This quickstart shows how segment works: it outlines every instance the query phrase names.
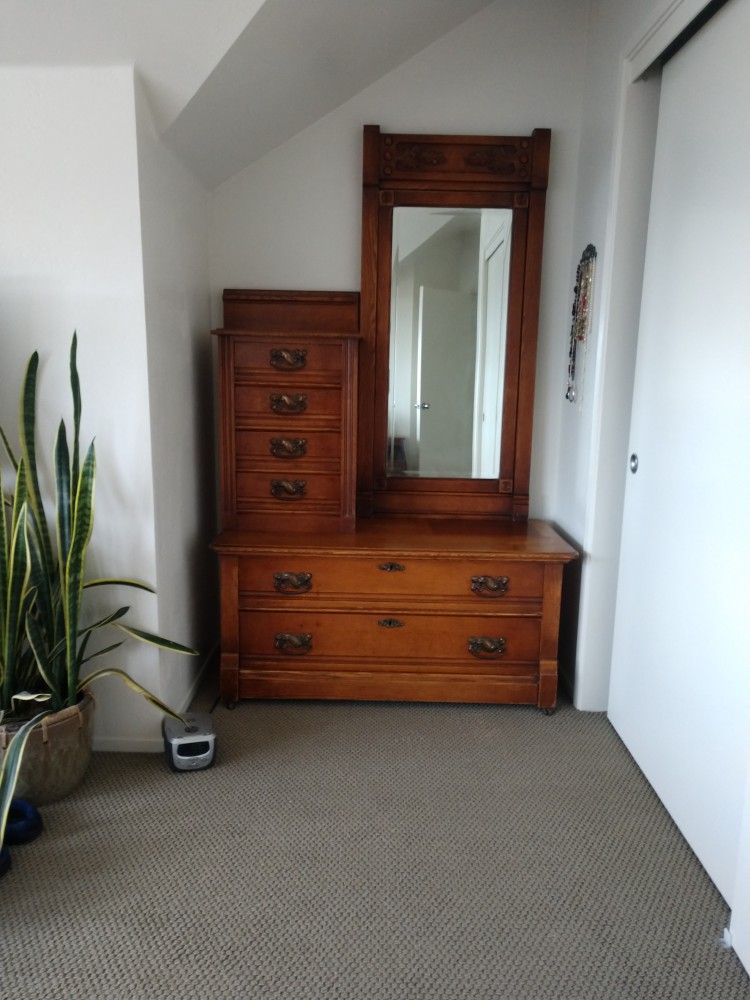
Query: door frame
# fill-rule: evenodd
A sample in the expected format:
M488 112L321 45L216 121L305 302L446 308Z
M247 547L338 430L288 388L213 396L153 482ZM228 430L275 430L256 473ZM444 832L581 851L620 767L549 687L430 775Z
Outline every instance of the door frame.
M597 288L598 311L592 336L599 342L593 384L590 447L585 486L587 502L581 541L585 555L579 604L574 703L581 710L604 711L608 704L609 668L611 661L620 542L636 350L660 90L660 73L651 69L694 22L721 5L717 0L673 0L666 8L646 21L625 50L621 61L610 190L611 194L605 227L604 250L598 261Z
M600 340L593 400L591 451L587 475L587 495L592 498L587 508L583 536L583 550L596 558L588 558L581 591L577 662L585 667L576 675L575 707L598 711L607 705L609 678L596 672L596 662L611 664L616 596L637 341L660 90L660 74L648 72L695 21L711 14L723 4L714 0L675 0L646 22L624 54L621 65L610 200L605 231L606 253L600 258L598 336ZM724 940L733 947L744 966L750 971L750 895L740 883L750 872L750 777L745 797L745 820L741 836L737 889L729 927Z

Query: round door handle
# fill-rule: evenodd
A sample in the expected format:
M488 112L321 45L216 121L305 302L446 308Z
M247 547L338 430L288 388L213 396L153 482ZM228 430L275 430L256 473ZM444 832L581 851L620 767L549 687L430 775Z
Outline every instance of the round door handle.
M431 405L429 402L418 402L414 404L414 408L424 410L428 410Z
M635 474L637 472L639 464L639 459L637 453L632 453L629 460L629 465L631 473Z

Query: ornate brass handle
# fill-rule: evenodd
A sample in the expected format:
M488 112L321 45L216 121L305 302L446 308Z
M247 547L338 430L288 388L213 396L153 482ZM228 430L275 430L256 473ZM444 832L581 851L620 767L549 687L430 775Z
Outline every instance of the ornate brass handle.
M295 634L291 633L277 633L274 637L274 647L278 650L287 655L303 655L309 653L312 649L312 634L308 633Z
M278 572L273 574L274 588L277 592L287 594L301 594L310 591L312 587L312 573L308 572L301 572L297 573L289 572Z
M308 403L306 394L271 394L269 397L270 410L277 413L292 414L302 413L306 411Z
M405 571L406 568L405 565L397 562L386 562L378 565L381 571L388 572L400 572Z
M274 369L289 371L303 369L306 365L307 349L294 349L278 348L270 350L270 364Z
M500 656L505 652L506 644L506 639L502 637L475 636L468 639L468 651L473 655L479 658L496 658Z
M270 487L271 494L276 498L284 500L295 500L305 497L307 483L303 480L271 480Z
M492 597L496 597L503 596L508 590L510 581L508 576L503 576L495 577L491 576L473 576L471 579L471 591L479 596Z
M307 451L307 439L299 439L273 438L269 440L270 452L272 456L279 458L297 458L306 455Z
M389 629L404 627L405 623L403 621L393 618L386 618L378 620L378 626Z

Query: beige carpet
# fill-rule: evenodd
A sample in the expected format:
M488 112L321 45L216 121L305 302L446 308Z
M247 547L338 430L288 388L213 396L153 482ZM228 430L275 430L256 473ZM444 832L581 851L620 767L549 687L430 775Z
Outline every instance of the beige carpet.
M366 1000L611 1000L732 1000L750 997L750 984L736 957L719 946L727 908L604 718L564 708L550 719L530 708L355 704L243 703L233 712L215 710L221 752L214 770L174 776L159 756L96 755L86 783L72 799L45 809L46 833L34 844L14 850L14 872L0 882L0 995L7 1000L84 998L264 998Z

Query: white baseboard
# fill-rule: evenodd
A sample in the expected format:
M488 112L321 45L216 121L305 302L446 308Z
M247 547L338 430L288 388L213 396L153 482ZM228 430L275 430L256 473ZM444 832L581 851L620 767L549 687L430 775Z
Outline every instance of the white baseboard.
M138 738L122 737L95 736L92 741L92 750L97 751L139 753L161 753L164 749L164 744L160 734L152 737L142 737ZM206 654L202 662L188 693L178 711L185 712L189 707L194 699L202 681L205 673L217 653L219 645L217 641Z

